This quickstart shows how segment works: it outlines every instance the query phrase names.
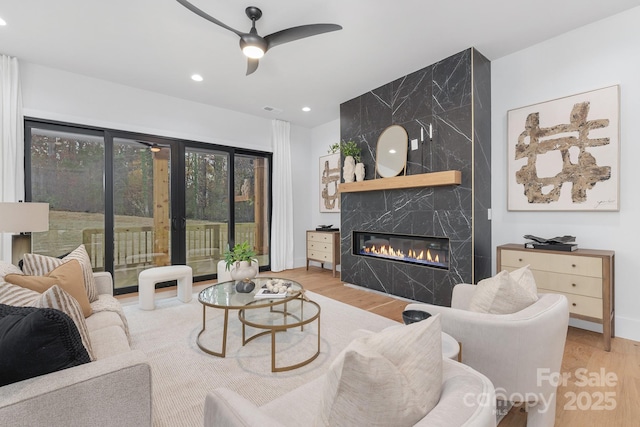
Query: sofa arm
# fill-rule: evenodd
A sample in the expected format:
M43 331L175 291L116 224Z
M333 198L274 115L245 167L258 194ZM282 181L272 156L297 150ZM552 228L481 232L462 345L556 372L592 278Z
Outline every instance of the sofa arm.
M30 426L43 425L55 427L114 426L152 426L151 370L146 357L141 351L131 351L126 353L0 387L0 420L11 420L12 426Z
M221 426L230 427L236 426L243 427L284 427L279 422L272 419L251 402L231 390L224 388L216 388L206 396L204 411L204 427L217 427Z
M98 294L102 294L113 295L113 282L111 274L108 272L94 272L93 275L95 279Z

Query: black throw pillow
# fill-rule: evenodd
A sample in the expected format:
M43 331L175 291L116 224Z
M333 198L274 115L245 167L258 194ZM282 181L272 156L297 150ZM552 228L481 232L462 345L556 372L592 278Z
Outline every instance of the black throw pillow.
M61 311L49 308L23 307L18 307L0 304L0 386L90 362L89 356L83 345L77 328L71 318Z

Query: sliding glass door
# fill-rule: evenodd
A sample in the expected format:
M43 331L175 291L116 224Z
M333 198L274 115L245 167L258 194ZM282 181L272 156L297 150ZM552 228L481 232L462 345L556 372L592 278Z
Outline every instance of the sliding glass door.
M234 199L235 203L234 216L235 233L234 237L235 243L247 242L255 249L260 266L270 265L269 250L269 232L270 228L269 213L269 166L268 161L265 157L246 154L237 154L234 159Z
M269 268L270 154L106 129L84 129L76 126L49 122L27 121L25 131L27 201L50 202L50 231L43 233L34 233L32 237L32 252L59 257L84 243L95 271L108 271L113 274L115 293L136 292L138 275L144 269L175 264L185 264L192 267L195 281L216 278L218 261L224 258L224 251L238 242L247 241L255 248L261 267Z
M49 221L49 231L32 234L32 252L50 256L60 256L72 251L88 239L88 235L101 236L95 239L95 250L89 253L95 271L104 270L103 236L105 228L105 193L103 184L105 172L105 143L102 133L88 131L74 132L60 126L32 127L29 133L29 144L30 150L25 157L25 162L30 173L26 177L29 200L39 202L47 202L50 206Z
M187 265L191 266L196 276L217 274L217 261L222 259L229 242L229 215L230 203L228 192L230 179L229 174L229 153L203 148L187 147L185 151L185 200L186 222L186 257Z
M172 265L171 243L172 239L171 226L172 214L170 189L171 175L171 150L169 146L151 143L141 140L113 137L113 265L115 288L136 287L138 274L144 269L150 267Z

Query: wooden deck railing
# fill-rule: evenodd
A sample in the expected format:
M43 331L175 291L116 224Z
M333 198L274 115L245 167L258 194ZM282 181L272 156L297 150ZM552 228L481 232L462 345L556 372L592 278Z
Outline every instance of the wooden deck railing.
M154 243L154 227L146 226L134 227L116 228L114 234L114 269L152 265L157 254L153 253ZM211 259L216 260L221 259L227 247L228 237L228 225L224 223L212 223L208 224L186 225L186 240L187 262ZM104 229L83 229L83 241L95 271L100 271L104 269ZM255 223L236 224L236 241L248 241L251 246L255 246Z

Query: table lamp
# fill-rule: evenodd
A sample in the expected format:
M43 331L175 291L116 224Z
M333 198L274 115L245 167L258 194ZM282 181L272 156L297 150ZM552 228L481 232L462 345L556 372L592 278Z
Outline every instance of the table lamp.
M17 265L23 254L31 251L31 237L30 232L41 232L49 230L49 203L19 202L0 202L0 232L21 233L12 236L12 264Z

